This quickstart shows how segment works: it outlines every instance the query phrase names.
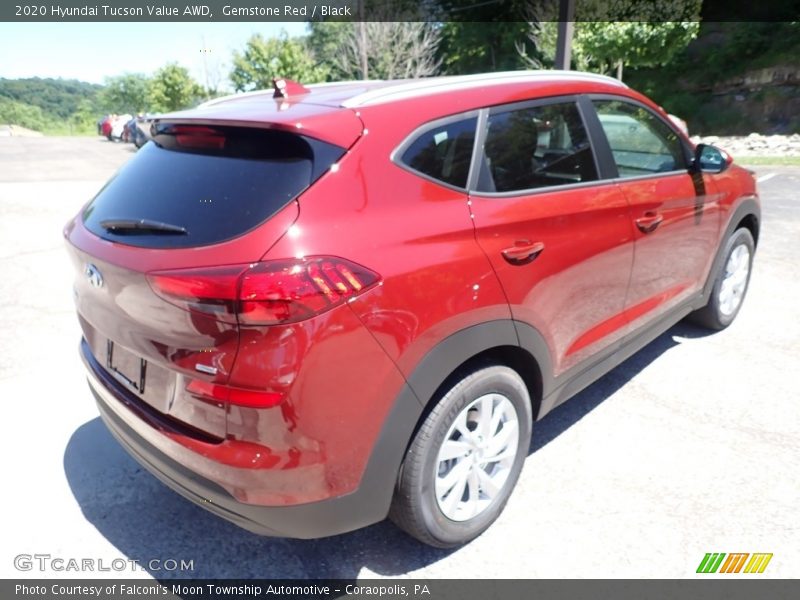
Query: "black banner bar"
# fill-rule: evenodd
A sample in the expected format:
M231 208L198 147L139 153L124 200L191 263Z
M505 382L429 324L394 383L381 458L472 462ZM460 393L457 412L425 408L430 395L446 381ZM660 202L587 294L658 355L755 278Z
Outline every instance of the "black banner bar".
M331 600L337 598L396 600L506 600L535 598L574 600L621 600L646 598L650 600L700 599L753 600L787 599L800 597L800 583L796 580L778 580L735 576L690 580L464 580L430 580L408 579L357 580L196 580L180 579L156 581L143 579L135 580L82 580L78 579L48 580L0 580L0 597L4 600L16 599L45 600L83 600L94 598L105 600L152 600L156 599L209 600L251 600L268 598L272 600Z
M771 0L767 2L756 2L752 0L582 0L197 0L152 0L12 0L0 3L0 21L13 22L302 22L331 20L356 21L498 22L557 21L561 2L574 2L575 21L794 21L800 19L800 0Z

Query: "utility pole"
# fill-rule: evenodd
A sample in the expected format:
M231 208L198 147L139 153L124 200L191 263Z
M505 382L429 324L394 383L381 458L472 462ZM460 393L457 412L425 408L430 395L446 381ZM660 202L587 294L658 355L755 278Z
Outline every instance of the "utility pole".
M574 28L575 0L560 0L559 11L558 34L556 50L555 65L555 69L570 70L571 54L571 50Z

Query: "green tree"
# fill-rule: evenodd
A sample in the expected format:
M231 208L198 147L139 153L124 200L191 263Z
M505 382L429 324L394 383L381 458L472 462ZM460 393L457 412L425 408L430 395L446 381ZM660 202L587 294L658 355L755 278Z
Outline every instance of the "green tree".
M87 99L80 102L77 110L70 116L68 123L71 133L85 135L96 133L96 123L97 115L94 110L92 104Z
M346 44L353 26L351 22L329 21L314 21L309 24L310 32L306 39L306 43L313 57L320 62L322 67L326 72L326 81L336 81L347 79L348 75L339 65L335 59L339 54L342 47Z
M136 73L127 73L122 75L106 79L106 86L101 95L102 102L106 109L115 113L139 113L147 110L150 81L144 74Z
M190 75L187 69L175 63L169 63L154 74L149 87L148 98L150 110L157 112L167 112L187 108L194 104L202 97L203 91L201 87Z
M98 102L102 86L74 80L31 78L13 80L0 78L0 96L40 108L44 114L59 118L67 118L76 111L82 102L88 100L96 112L101 112L102 108Z
M289 38L285 31L280 36L266 39L259 34L253 35L247 42L243 52L233 51L233 67L229 78L237 91L248 91L260 89L269 89L272 85L272 79L282 77L305 83L321 82L326 79L327 71L324 67L317 64L308 48L302 39Z
M442 39L438 54L442 60L442 68L445 74L451 75L513 70L525 67L526 63L521 54L528 56L535 52L526 35L530 27L524 22L447 22L442 25Z
M634 67L652 67L665 65L692 40L696 37L699 30L699 23L695 21L682 22L592 22L576 24L574 48L576 58L604 73L616 69L617 78L622 79L623 66Z
M473 0L436 0L432 3L424 3L433 6L441 26L441 42L438 52L444 74L453 75L515 70L526 66L520 54L535 55L535 48L527 36L528 22L541 20L546 2L526 0L503 0L499 2L484 2Z
M576 69L606 73L615 72L621 80L624 66L635 68L663 66L667 64L696 37L700 29L699 19L702 0L627 0L621 3L604 0L585 0L577 5L576 20L572 44L572 59ZM557 22L530 23L529 36L535 40L543 65L552 64L555 53ZM528 65L534 65L537 61L526 59Z
M47 117L40 107L9 99L9 98L0 97L0 123L7 124L16 125L37 131L43 131L53 125L54 119Z

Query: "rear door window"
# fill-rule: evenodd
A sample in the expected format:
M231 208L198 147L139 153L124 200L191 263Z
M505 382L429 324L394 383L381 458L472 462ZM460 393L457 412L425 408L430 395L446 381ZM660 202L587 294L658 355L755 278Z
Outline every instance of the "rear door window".
M477 191L486 192L509 192L580 183L597 180L597 170L585 128L575 102L564 102L504 111L489 115Z
M89 230L107 240L148 248L172 248L193 247L219 243L241 235L255 228L294 199L344 154L344 149L310 138L282 131L231 127L160 124L151 142L145 145L96 196L83 212L83 220Z

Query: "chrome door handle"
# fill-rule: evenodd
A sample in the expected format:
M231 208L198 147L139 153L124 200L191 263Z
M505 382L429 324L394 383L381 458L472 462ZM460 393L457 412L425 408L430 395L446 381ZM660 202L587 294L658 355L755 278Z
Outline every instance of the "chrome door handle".
M641 217L636 220L636 225L641 232L646 234L654 231L663 221L663 217L661 214L653 212L647 212Z
M528 240L518 240L510 247L503 249L501 253L506 261L513 265L517 266L527 264L531 262L537 258L544 248L543 242L532 242Z

